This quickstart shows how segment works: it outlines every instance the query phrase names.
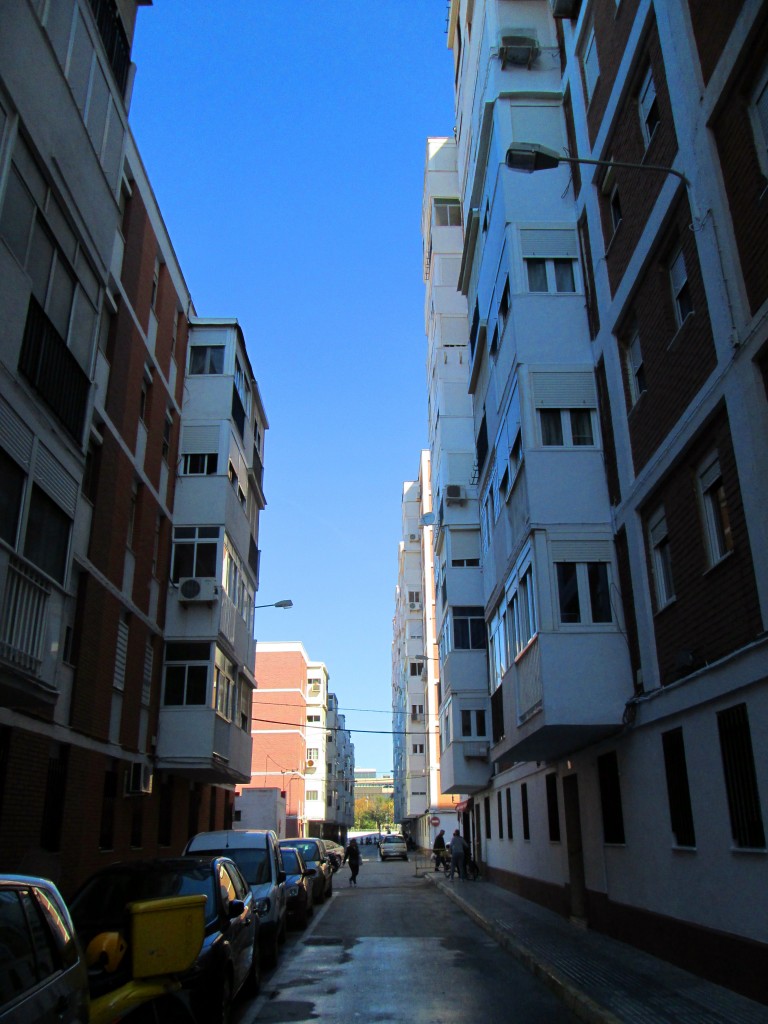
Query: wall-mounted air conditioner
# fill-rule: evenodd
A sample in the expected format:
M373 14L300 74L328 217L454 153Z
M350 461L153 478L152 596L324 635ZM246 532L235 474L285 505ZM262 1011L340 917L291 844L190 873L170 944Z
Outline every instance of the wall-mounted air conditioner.
M307 769L314 769L315 765L315 761L312 759L307 759L305 765Z
M574 18L577 16L579 7L581 0L550 0L551 11L554 18Z
M466 495L463 486L455 484L448 484L445 491L446 505L455 505L464 504L466 501Z
M153 782L153 772L150 766L142 762L132 762L128 767L125 779L125 791L128 795L151 794Z
M421 610L421 606L422 607L420 602L410 602L409 607L410 610L414 611Z
M535 31L531 29L521 29L517 30L508 30L501 33L499 45L499 54L503 69L508 65L529 67L540 54L540 49Z
M413 533L413 532L409 534L409 541L412 542L418 542L420 538L418 533Z
M219 593L219 586L216 579L205 577L201 578L189 577L179 579L178 589L179 601L184 604L199 603L211 603L217 600Z

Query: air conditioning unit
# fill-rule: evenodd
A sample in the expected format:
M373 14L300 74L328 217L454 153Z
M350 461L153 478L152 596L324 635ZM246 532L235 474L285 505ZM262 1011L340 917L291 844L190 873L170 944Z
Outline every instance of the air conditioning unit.
M179 601L184 604L199 603L212 603L217 600L219 593L219 586L216 579L206 577L200 578L191 577L179 579L178 587Z
M581 0L550 0L551 11L554 18L576 18Z
M409 541L412 542L418 542L419 540L419 534L417 533L410 533L409 536Z
M499 45L499 54L503 68L509 65L529 67L540 54L540 47L534 30L521 29L502 33Z
M125 784L125 792L130 795L147 794L151 794L153 782L153 772L151 767L143 762L131 762L126 773Z
M310 694L319 694L321 688L319 683L313 683L310 687Z
M422 605L418 602L410 602L409 607L410 610L415 611L420 610Z
M464 489L461 485L453 484L448 484L446 487L446 491L445 496L447 505L458 505L466 503L466 497Z
M306 768L310 769L315 767L315 763L313 759L308 759L306 762Z

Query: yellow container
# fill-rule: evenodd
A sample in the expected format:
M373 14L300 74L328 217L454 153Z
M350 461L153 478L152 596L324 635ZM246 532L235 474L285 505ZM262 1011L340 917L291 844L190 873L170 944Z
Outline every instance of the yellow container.
M131 925L131 948L134 979L179 973L190 968L199 954L204 937L206 897L202 894L129 903L128 908Z

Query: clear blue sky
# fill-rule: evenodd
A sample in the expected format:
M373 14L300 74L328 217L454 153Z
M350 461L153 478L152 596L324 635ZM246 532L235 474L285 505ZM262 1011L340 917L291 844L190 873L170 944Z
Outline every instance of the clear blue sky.
M325 662L354 740L357 767L392 770L392 737L358 731L391 729L391 646L403 482L418 475L419 450L427 445L424 318L420 221L426 139L453 133L453 62L446 44L447 0L158 0L139 11L133 57L138 67L130 114L133 130L199 316L235 316L241 324L269 419L265 456L266 507L260 522L261 576L258 603L292 598L293 610L257 610L256 636L263 640L301 640L311 659Z

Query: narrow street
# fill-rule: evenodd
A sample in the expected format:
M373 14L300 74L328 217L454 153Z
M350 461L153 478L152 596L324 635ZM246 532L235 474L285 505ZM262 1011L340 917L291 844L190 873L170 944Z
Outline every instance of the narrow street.
M576 1019L552 994L427 881L416 874L414 862L381 861L366 852L356 889L349 886L349 873L345 867L334 876L334 895L316 914L306 933L290 933L278 967L264 978L261 993L254 1001L238 1000L234 1016L235 1024L258 1022L346 1021L391 1022L414 1024L480 1024L515 1020L515 1024L558 1024ZM457 881L457 885L483 884Z

